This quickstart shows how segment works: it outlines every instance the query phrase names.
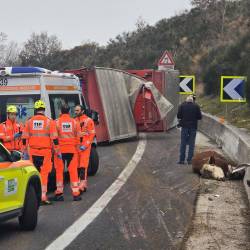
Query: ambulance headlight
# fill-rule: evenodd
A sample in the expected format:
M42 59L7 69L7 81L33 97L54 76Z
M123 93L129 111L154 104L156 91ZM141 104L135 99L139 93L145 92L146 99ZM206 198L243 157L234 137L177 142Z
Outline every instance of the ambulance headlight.
M0 76L6 76L7 74L8 73L4 70L1 70L0 72Z

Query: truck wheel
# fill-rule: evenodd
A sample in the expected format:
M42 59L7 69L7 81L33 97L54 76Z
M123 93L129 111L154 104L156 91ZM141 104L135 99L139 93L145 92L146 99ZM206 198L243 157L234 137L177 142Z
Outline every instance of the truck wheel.
M88 176L93 176L97 173L99 166L99 158L96 147L94 146L92 146L91 149L89 164L88 169Z
M25 199L25 203L23 208L23 212L21 216L19 218L19 224L22 230L34 230L37 224L38 210L38 200L35 191L34 187L31 185L30 185L27 190Z

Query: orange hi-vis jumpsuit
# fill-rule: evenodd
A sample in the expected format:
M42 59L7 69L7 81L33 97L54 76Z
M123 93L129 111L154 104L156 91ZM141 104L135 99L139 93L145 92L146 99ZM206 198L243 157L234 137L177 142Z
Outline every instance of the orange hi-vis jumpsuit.
M23 131L23 126L17 122L16 121L12 121L9 119L6 120L6 121L0 124L0 139L5 147L10 151L14 150L18 150L18 151L22 150L22 147L21 134L20 137L15 139L14 136L15 134L20 133L20 135Z
M79 123L72 118L71 118L69 114L63 114L56 120L56 124L58 135L59 145L60 151L62 154L62 160L55 156L54 160L56 172L56 178L57 188L55 194L63 194L63 189L64 185L63 184L64 166L65 160L67 163L70 176L71 187L73 196L77 196L80 194L78 184L78 171L77 173L78 165L78 155L77 146L79 145L80 141L81 132Z
M31 118L26 122L23 134L23 139L27 140L26 146L30 147L29 148L29 153L30 159L39 171L41 176L42 190L42 201L47 201L47 192L48 176L52 169L52 156L53 140L57 140L58 136L56 128L55 121L54 121L42 114L37 114ZM54 150L57 151L59 150L58 146L54 146Z
M81 131L82 135L81 136L80 146L83 146L87 148L83 151L79 151L79 162L80 160L79 167L79 176L80 182L79 187L81 191L85 191L83 190L87 188L87 173L89 162L90 154L91 150L91 146L95 136L95 130L94 121L86 115L84 114L79 117L76 117L76 120L80 123Z

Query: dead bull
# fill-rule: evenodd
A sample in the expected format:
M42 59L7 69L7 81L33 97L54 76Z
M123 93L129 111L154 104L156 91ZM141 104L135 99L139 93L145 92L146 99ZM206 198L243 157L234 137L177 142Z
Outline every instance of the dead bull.
M222 155L215 151L203 151L205 152L198 153L193 157L192 163L193 171L196 173L201 174L201 176L205 178L209 178L219 180L225 180L225 178L234 179L242 179L244 176L246 167L250 166L249 164L243 164L237 165L233 162L227 159Z

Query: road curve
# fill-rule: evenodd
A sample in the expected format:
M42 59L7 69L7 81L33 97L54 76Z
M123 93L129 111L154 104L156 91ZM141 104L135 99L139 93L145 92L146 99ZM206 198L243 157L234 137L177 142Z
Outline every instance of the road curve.
M197 192L199 185L199 178L192 173L190 166L185 165L181 166L176 164L178 158L179 138L179 131L174 129L166 133L146 134L146 147L141 159L132 174L117 193L103 209L101 213L68 245L66 249L178 249L191 221ZM72 202L69 188L67 188L64 202L55 203L51 206L41 207L39 214L39 221L37 229L33 232L20 232L16 219L0 224L0 249L36 250L45 249L61 235L91 207L117 179L133 157L138 147L138 141L132 140L99 147L98 151L100 156L100 169L97 175L89 179L89 187L88 192L84 194L82 202Z

